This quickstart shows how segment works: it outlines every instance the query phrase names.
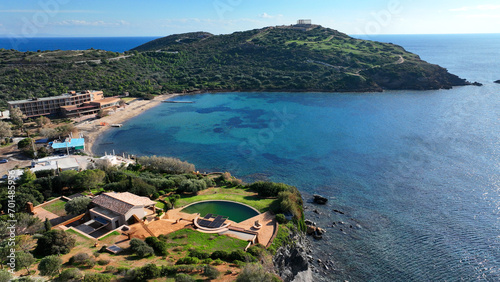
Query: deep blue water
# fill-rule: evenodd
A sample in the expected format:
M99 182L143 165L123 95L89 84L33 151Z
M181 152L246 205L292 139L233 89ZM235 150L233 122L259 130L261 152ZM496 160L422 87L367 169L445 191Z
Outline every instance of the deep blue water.
M500 85L491 82L500 78L500 36L454 36L386 36L372 39L399 44L430 62L438 64L467 79L484 83L483 87L457 87L451 90L427 91L389 91L382 93L231 93L184 96L176 99L195 101L193 104L162 104L125 123L122 128L110 129L95 144L114 142L114 145L98 145L94 148L99 153L115 151L141 155L158 155L175 156L194 163L199 171L229 171L245 180L268 179L296 185L308 201L312 193L319 193L331 198L327 206L316 206L307 202L306 216L328 230L325 239L313 242L316 256L327 262L329 270L318 268L322 280L377 281L498 281L500 276Z
M86 50L91 48L117 52L122 52L127 51L133 48L155 39L159 37L51 37L29 38L16 38L0 37L0 48L9 49L14 49L20 51L35 51L39 50L43 51L48 50Z

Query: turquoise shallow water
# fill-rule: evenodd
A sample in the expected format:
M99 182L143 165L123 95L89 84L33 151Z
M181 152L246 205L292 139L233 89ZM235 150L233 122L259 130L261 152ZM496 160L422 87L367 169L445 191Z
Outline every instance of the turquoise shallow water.
M329 93L240 93L206 94L179 97L178 100L191 100L194 104L163 104L125 123L122 128L109 130L95 144L111 142L115 144L95 146L99 153L115 151L141 155L160 155L175 156L194 163L199 171L228 171L248 181L266 179L296 185L308 200L313 192L330 197L329 205L319 207L307 202L307 216L327 229L325 240L314 242L316 256L327 262L330 270L321 269L318 275L325 280L376 281L434 281L479 280L494 281L500 279L500 203L499 132L500 86L491 82L500 78L500 71L495 63L500 47L499 41L481 43L474 38L476 48L468 49L472 41L462 40L446 53L432 50L432 36L424 42L415 38L395 37L390 40L418 53L426 60L453 68L453 72L469 79L484 82L484 87L459 87L452 90L426 91L390 91L382 93L349 94ZM482 56L491 56L489 49L497 55L488 60Z

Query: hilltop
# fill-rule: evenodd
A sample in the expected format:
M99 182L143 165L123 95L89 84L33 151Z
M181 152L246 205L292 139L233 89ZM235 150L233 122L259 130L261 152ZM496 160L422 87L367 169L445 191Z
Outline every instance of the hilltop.
M211 86L235 89L262 90L323 91L357 92L364 91L380 91L384 89L410 89L421 90L447 88L459 85L468 85L466 81L448 72L443 68L423 61L416 55L406 51L403 47L389 43L383 43L357 39L335 30L314 25L308 27L296 26L279 26L234 33L227 35L214 35L204 32L198 32L173 35L157 39L132 49L142 52L154 52L167 56L171 56L182 53L186 58L184 66L190 70L190 75L199 76L204 83L200 88L206 88Z
M411 89L419 90L438 89L471 84L439 66L427 63L398 45L356 39L333 29L312 25L307 28L295 26L268 27L224 35L215 35L205 32L197 32L173 35L151 41L122 54L100 50L23 52L0 49L0 108L6 108L6 101L36 97L54 96L75 89L101 89L108 95L118 95L128 91L131 96L148 97L154 94L206 91L291 91L358 92Z

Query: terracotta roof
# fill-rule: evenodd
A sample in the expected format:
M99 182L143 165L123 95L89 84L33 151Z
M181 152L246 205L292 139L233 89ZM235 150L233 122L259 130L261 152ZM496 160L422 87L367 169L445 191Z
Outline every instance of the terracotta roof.
M109 193L104 193L94 198L92 202L93 203L107 209L120 214L124 214L126 213L135 206L147 206L157 204L153 201L146 197L142 197L128 192L119 193L113 192L107 192Z

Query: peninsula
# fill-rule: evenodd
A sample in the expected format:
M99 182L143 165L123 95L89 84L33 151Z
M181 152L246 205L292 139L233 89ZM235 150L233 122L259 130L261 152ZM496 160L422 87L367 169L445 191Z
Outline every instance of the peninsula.
M72 89L85 89L98 88L108 95L119 95L126 92L131 96L147 98L157 94L223 91L370 92L374 91L412 89L416 90L443 89L471 84L439 66L422 61L418 55L406 51L403 47L393 44L357 39L332 29L310 24L302 25L294 25L270 27L222 35L215 35L205 32L197 32L173 35L151 41L122 54L103 50L22 52L11 50L0 49L0 108L6 108L6 101L58 95Z

